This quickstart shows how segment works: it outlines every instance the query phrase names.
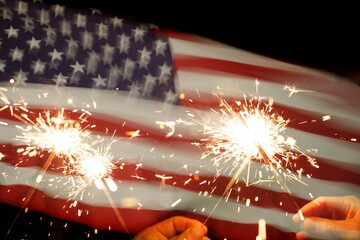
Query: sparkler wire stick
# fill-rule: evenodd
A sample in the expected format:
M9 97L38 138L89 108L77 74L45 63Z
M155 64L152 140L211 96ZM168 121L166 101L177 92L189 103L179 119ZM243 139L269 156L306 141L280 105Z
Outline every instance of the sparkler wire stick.
M52 151L39 172L38 177L37 177L35 186L33 186L31 187L26 195L23 203L22 206L17 214L14 219L7 232L5 236L5 240L8 237L13 227L20 215L22 211L27 205L35 192L36 189L38 185L41 181L41 179L44 175L51 164L52 161L56 154L54 151Z
M218 205L224 197L234 184L236 180L241 173L245 167L245 162L243 162L243 163L237 170L230 180L225 189L223 193L216 203L211 211L203 223L206 224L206 223L214 211L217 207Z
M103 190L111 206L114 211L115 215L117 219L121 225L125 230L129 237L129 239L133 239L132 238L127 228L126 223L120 212L111 196L108 191L106 187L102 189Z

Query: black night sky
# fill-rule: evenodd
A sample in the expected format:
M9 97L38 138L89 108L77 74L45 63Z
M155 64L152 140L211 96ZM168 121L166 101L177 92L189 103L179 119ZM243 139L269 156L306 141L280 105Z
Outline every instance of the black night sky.
M228 44L245 50L288 62L334 73L350 79L360 85L360 39L359 35L360 27L360 21L357 7L346 5L332 5L328 2L324 5L290 3L274 5L259 3L249 7L241 2L233 1L230 5L223 1L211 3L207 1L205 5L198 5L194 6L181 1L170 1L166 4L156 1L149 1L137 4L125 4L121 1L104 1L95 0L91 1L43 0L43 2L58 3L79 8L87 8L92 7L101 9L103 13L116 14L180 31L192 33ZM99 231L96 235L93 228L83 225L43 215L35 212L23 213L23 209L1 204L0 208L1 216L0 231L0 238L4 240L7 230L12 229L6 240L20 239L129 239L129 235L106 231Z

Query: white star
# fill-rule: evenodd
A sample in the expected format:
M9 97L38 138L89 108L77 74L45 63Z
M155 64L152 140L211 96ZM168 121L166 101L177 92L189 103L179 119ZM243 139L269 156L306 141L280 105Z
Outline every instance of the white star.
M143 68L147 69L151 59L150 54L151 56L152 51L148 51L145 46L142 50L138 50L138 52L140 56L139 67L140 69Z
M150 29L158 29L158 26L156 24L150 23L148 24L147 24Z
M104 64L111 64L112 60L113 60L113 56L115 52L115 48L110 46L107 42L105 45L106 46L101 47L104 49L103 52L103 57L102 61L103 59Z
M144 38L146 31L143 29L138 28L140 27L136 27L136 28L132 30L134 35L135 42L140 41L144 42L142 41L144 41L143 37Z
M92 79L95 83L95 87L106 87L106 84L105 83L107 79L106 78L102 78L98 73L98 76L96 78L92 78Z
M46 45L49 45L54 46L56 39L57 35L55 29L54 29L49 26L47 26L47 27L43 29L46 31L46 37L47 35L46 41Z
M61 54L62 56L63 52L58 52L54 47L54 50L53 51L48 53L50 57L51 56L52 57L51 62L55 62L53 61L57 60L61 61L62 59Z
M17 75L13 78L16 80L16 85L24 85L24 86L26 85L25 81L28 79L27 76L28 73L23 71L20 67L20 69L19 72L15 72L16 74Z
M27 41L26 41L30 48L30 51L34 49L40 49L40 44L41 40L36 40L33 36L32 39Z
M176 103L178 100L178 95L175 93L171 91L171 89L168 90L170 91L165 92L165 98L164 102L169 103Z
M1 72L5 72L6 62L5 60L1 60L0 58L0 70Z
M108 25L106 25L102 23L101 23L97 26L98 28L97 33L99 37L99 39L107 39L108 35Z
M43 74L45 70L45 66L46 67L45 63L41 62L39 58L36 62L34 61L32 62L31 69L33 69L35 75L36 74Z
M107 88L108 89L113 89L116 85L118 79L121 74L121 70L117 65L113 65L115 66L112 66L110 70L108 83Z
M49 65L49 69L54 69L58 70L60 62L58 61L53 61L55 62L50 62Z
M117 27L122 28L123 24L123 19L119 19L119 18L115 16L112 20L113 24L113 28L115 29Z
M56 77L52 79L56 84L58 86L63 86L67 84L67 78L69 77L63 76L61 72L57 75L54 76Z
M35 30L35 25L33 20L34 19L28 16L26 16L23 18L22 19L24 22L24 27L23 25L24 31L25 32L29 32L33 33L34 28Z
M156 83L156 79L158 78L154 77L149 73L145 78L145 83L142 96L145 97L151 97L151 94L153 90Z
M60 16L64 16L64 13L65 7L58 4L56 4L56 5L52 7L52 9L55 13L55 17Z
M72 84L79 85L80 77L78 74L75 74L73 73L70 78L70 80L69 84Z
M60 32L62 33L62 36L71 36L72 31L71 26L71 25L70 21L68 21L64 19L63 20L61 24L61 28Z
M67 43L68 41L68 45L67 49L66 54L67 59L75 59L76 57L77 52L78 48L78 44L77 41L76 41L71 38L70 40L66 40Z
M161 40L162 39L159 39L155 41L155 46L156 56L161 55L165 56L165 51L167 47L167 43L166 42Z
M78 63L80 62L76 61L76 64L72 65L70 65L74 70L73 69L73 73L79 72L84 73L84 67L86 66Z
M98 14L101 15L102 13L99 9L95 8L90 8L91 12L92 10L92 15Z
M76 23L75 23L77 27L78 28L83 27L81 28L86 28L87 19L86 15L85 15L78 13L76 16Z
M133 83L131 86L129 94L130 97L139 97L142 95L140 94L142 91L142 86L139 84Z
M12 20L13 16L13 15L12 11L8 8L7 7L3 7L2 10L3 10L2 12L2 16L3 20L7 19L8 20Z
M45 10L46 9L41 9L39 13L38 12L39 16L39 21L41 25L49 25L50 21L50 16L49 11Z
M87 66L86 73L89 74L95 75L98 64L100 60L100 58L99 54L94 51L93 50L90 54L89 52L89 57L88 61L86 65Z
M125 61L124 70L123 79L126 80L131 80L132 74L133 76L133 72L135 68L136 64L135 62L128 58Z
M18 6L16 10L18 13L18 15L24 14L25 16L28 10L28 3L20 1L18 3Z
M130 37L125 35L124 32L119 38L121 39L117 42L119 42L119 46L118 46L120 53L128 53L128 51L130 47Z
M168 64L165 63L161 66L159 66L160 72L160 76L163 75L171 75L171 72L172 68L166 65Z
M166 82L169 78L170 77L172 68L167 66L167 65L165 62L163 65L159 67L160 71L160 74L159 79L160 83L162 83L166 85Z
M13 28L11 25L10 28L4 30L6 34L7 32L8 36L8 39L12 37L15 38L19 37L18 36L18 33L19 29Z
M15 61L19 61L20 63L23 59L24 55L24 50L22 50L17 47L14 48L16 49L10 49L9 54L10 58L11 56L12 58L13 63Z
M92 50L92 48L94 40L92 33L87 31L85 31L81 33L80 36L81 43L85 51L86 49L88 50Z

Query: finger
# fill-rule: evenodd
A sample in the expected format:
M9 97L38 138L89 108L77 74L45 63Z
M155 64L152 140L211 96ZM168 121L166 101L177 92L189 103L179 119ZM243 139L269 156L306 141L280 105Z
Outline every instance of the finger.
M205 236L206 232L204 230L201 226L194 226L189 228L181 234L179 236L177 239L182 240L184 239L189 240L203 240Z
M149 228L136 235L133 239L134 240L167 240L169 239L161 234L162 233L152 231L150 228Z
M303 206L300 210L304 217L305 216L314 216L331 217L332 213L342 207L343 199L339 197L320 197L316 199ZM300 217L298 213L294 217L296 221Z
M339 239L340 236L346 236L348 231L346 224L344 225L342 221L333 221L328 219L318 218L306 218L303 223L303 233L307 236L314 238L329 239Z
M200 228L204 232L204 236L207 232L207 229L205 225L198 221L197 220L184 217L180 216L176 216L165 220L153 226L154 227L156 231L169 238L183 232L189 228L195 226Z

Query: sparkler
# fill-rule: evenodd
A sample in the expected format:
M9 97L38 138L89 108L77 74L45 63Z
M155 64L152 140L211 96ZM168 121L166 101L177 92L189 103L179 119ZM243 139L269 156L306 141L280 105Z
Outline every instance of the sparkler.
M273 100L270 98L267 103L261 98L244 99L244 104L240 101L235 101L233 105L229 104L226 100L219 97L220 101L220 105L219 110L211 109L218 117L208 125L204 124L204 134L210 137L202 140L206 150L202 154L201 159L214 156L210 159L214 162L214 166L221 168L223 164L229 165L229 161L235 172L226 187L221 197L216 204L205 221L206 222L221 200L230 190L246 167L250 168L251 164L255 162L258 163L268 171L272 173L276 180L287 193L292 194L285 181L288 179L295 180L303 183L292 171L292 162L301 156L305 156L312 165L317 167L315 159L307 156L296 146L296 140L285 135L285 130L289 120L284 119L282 116L274 112L273 107ZM249 186L249 173L247 173L246 185ZM265 181L261 178L259 182ZM195 145L200 145L196 142Z
M25 156L34 157L34 156L45 157L44 152L48 152L49 154L42 166L36 179L35 184L28 192L24 199L21 210L26 207L35 191L36 187L42 180L46 172L51 165L55 156L61 158L62 162L60 166L63 170L63 174L69 175L69 199L74 198L87 187L94 183L98 189L103 190L118 220L127 232L127 229L125 222L110 195L109 191L116 191L117 187L111 178L112 171L116 166L113 158L110 153L111 144L116 141L114 139L110 144L105 145L102 139L93 140L89 129L96 126L88 124L87 118L92 114L84 109L76 120L66 115L77 114L78 110L66 112L62 109L58 111L45 111L37 114L27 109L25 100L12 104L1 90L0 100L5 104L0 110L1 111L9 109L12 116L23 122L26 126L15 125L22 132L14 138L25 143L26 147L18 149L18 152ZM8 237L13 225L17 220L21 211L19 211L8 231L7 235Z
M23 120L27 124L26 128L18 126L21 131L21 135L16 136L16 139L26 142L27 146L23 154L31 156L35 155L39 152L39 148L42 151L54 152L55 155L70 159L74 156L80 153L89 151L90 147L89 141L91 140L90 135L91 132L82 127L81 122L86 121L84 120L78 121L68 118L64 115L64 109L60 109L55 116L49 110L44 113L39 113L35 120L27 114L22 114L21 116Z

